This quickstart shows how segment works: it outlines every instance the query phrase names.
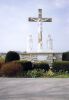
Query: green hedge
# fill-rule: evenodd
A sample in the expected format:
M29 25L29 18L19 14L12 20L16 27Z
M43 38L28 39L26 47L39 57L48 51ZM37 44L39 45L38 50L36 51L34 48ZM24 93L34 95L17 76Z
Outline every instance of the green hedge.
M45 69L43 70L48 71L50 68L48 63L46 62L36 62L34 63L33 64L33 69Z
M1 76L8 76L8 77L13 77L14 76L14 77L23 77L27 75L29 75L29 73L30 73L30 75L34 75L32 77L35 76L36 73L36 76L38 76L38 77L42 75L43 75L42 72L47 71L49 70L49 66L48 63L45 62L35 62L35 63L33 63L29 61L22 60L20 61L20 60L17 60L17 61L11 61L11 62L7 62L5 63L1 66ZM31 73L30 72L31 72Z
M62 60L65 61L69 61L69 52L64 52L62 55Z
M22 60L20 61L16 61L19 62L22 66L22 71L25 71L32 70L32 63L29 61Z
M58 62L54 62L52 66L52 70L56 72L62 71L63 72L68 71L69 73L69 61L62 61Z
M1 69L2 67L5 62L4 60L0 60L0 77L1 75Z

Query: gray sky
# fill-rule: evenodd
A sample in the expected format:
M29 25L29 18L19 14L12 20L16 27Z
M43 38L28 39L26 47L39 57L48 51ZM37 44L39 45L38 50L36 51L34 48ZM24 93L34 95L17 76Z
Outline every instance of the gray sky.
M47 39L48 34L50 34L53 40L53 45L54 51L68 51L69 49L69 0L0 0L0 52L6 52L10 50L21 51L26 51L27 45L27 36L28 38L29 34L32 34L33 40L33 51L37 51L37 49L38 43L37 45L38 39L38 23L28 22L28 17L38 17L38 9L41 8L43 9L43 17L50 17L52 18L52 22L51 23L47 22L48 23L43 23L43 50L46 51L47 47L46 41Z

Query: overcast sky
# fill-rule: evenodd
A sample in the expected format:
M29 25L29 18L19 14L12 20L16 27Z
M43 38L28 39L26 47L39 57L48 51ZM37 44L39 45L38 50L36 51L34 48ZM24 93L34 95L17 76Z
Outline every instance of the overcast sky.
M37 51L38 41L38 23L29 22L28 19L30 17L38 17L38 10L39 8L43 9L42 13L44 14L41 16L45 17L52 18L52 22L43 23L43 50L46 51L47 49L47 45L46 41L48 36L48 34L50 34L53 40L53 47L54 51L61 51L59 52L68 51L69 49L69 0L0 0L0 52L6 52L10 50L21 51L26 51L27 45L27 36L28 38L29 34L32 34L33 42L33 51Z

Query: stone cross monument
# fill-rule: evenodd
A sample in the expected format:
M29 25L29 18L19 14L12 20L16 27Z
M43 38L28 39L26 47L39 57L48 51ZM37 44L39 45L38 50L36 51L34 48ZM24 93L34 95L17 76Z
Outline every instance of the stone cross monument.
M29 21L32 22L38 22L38 52L42 52L42 23L45 22L52 22L52 18L42 18L42 9L38 9L38 17L36 18L32 17L34 18L30 17L29 16Z

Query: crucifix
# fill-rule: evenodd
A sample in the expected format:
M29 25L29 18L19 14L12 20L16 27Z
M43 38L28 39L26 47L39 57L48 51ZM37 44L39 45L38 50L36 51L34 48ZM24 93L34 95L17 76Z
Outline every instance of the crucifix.
M38 17L36 18L32 17L34 18L30 17L29 16L29 21L32 22L38 22L38 52L42 51L42 23L45 22L52 22L52 18L42 18L42 9L38 9Z

